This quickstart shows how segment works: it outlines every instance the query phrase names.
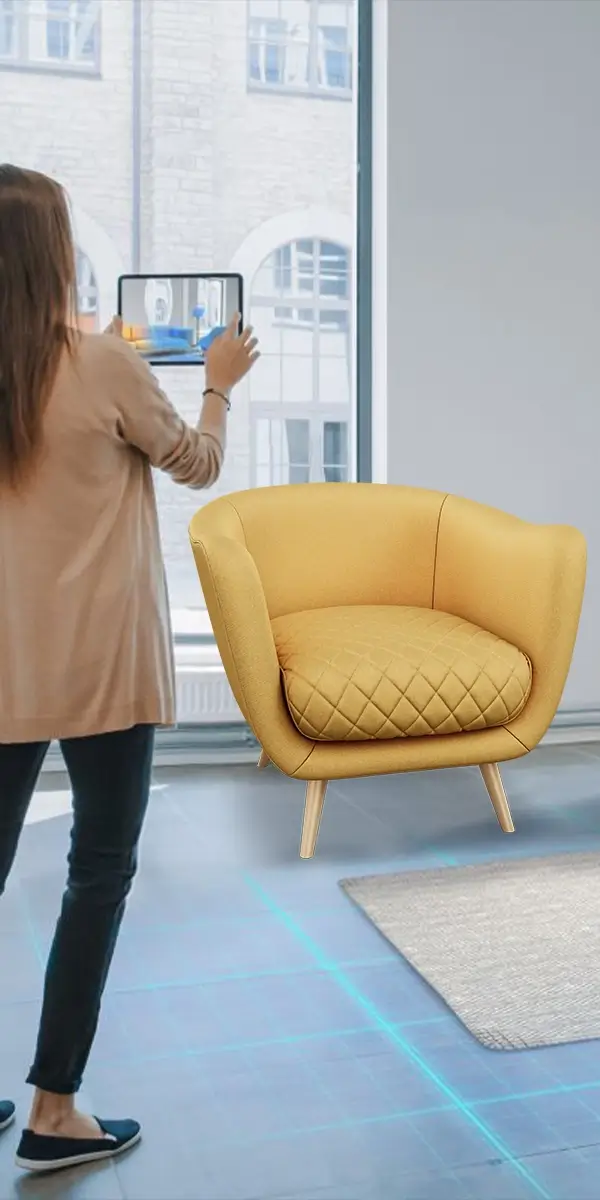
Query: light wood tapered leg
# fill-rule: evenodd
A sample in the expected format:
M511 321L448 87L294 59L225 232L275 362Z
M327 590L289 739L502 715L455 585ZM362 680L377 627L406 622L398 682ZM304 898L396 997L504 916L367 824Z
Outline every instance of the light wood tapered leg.
M515 829L499 769L498 764L482 764L480 769L501 829L506 833L514 833Z
M263 770L269 765L270 761L269 757L262 748L257 766L258 770Z
M307 784L305 805L300 852L300 857L304 859L311 858L314 854L321 820L328 781L309 781Z

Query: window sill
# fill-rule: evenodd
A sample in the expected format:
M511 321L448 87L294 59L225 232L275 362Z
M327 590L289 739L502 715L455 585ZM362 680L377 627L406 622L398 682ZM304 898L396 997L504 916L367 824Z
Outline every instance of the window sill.
M87 67L62 61L58 62L35 62L17 59L13 60L0 58L0 71L66 77L99 81L103 77L98 66Z
M253 80L247 80L247 91L250 93L300 97L311 99L318 99L342 101L352 101L353 96L352 89L321 87L312 87L293 84L266 83Z

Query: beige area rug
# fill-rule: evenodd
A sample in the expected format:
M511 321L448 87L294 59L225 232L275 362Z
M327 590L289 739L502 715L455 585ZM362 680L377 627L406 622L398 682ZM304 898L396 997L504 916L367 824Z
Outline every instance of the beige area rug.
M461 867L343 880L341 886L374 924L443 999L476 1038L489 1049L510 1050L600 1038L600 855L571 854L538 859L512 860Z

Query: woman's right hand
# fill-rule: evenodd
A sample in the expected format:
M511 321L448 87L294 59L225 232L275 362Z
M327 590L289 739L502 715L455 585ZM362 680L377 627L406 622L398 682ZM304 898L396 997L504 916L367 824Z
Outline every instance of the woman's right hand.
M252 326L246 327L241 334L237 333L240 317L236 313L229 323L225 331L212 342L206 353L206 387L226 395L245 377L259 357L258 340L253 334Z

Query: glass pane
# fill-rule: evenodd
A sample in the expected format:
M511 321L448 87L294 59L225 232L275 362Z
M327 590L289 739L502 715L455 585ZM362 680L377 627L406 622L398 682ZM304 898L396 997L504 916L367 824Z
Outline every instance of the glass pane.
M341 246L334 243L324 241L320 243L319 256L320 291L322 296L329 297L347 298L349 294L349 257L347 248Z
M314 361L312 357L298 355L298 356L284 356L281 361L282 394L281 399L283 404L299 404L309 408L313 394L314 382L313 373Z
M283 482L293 484L304 484L310 482L310 469L308 464L304 465L290 464L288 478L280 482Z
M48 18L46 24L47 52L49 58L62 59L68 60L70 56L70 41L71 27L70 14L71 0L47 0L47 8Z
M255 450L257 483L262 486L309 482L310 470L310 424L308 420L298 419L283 420L276 418L259 418L256 424Z
M348 425L344 422L325 421L323 429L323 469L325 482L345 482L348 478Z
M285 23L277 20L268 20L258 21L251 18L249 30L249 63L250 79L255 82L270 84L282 84L285 79L286 49L287 40Z
M279 355L270 355L262 354L253 372L251 383L253 393L260 397L268 397L272 400L281 400L281 359Z
M94 61L96 57L97 35L97 19L98 5L97 0L77 0L77 8L75 24L75 35L76 39L75 50L75 57L78 62Z
M310 426L308 420L286 419L285 424L290 463L308 466L310 458Z
M281 0L249 0L250 21L262 19L266 21L277 21L281 15Z
M346 358L338 357L319 357L319 392L322 403L348 406L350 401L350 379L348 362Z
M17 49L17 33L15 0L0 0L0 58L9 58L16 57Z
M351 42L352 34L351 9L349 4L324 2L320 0L318 18L318 86L325 89L350 90L352 86L352 57Z
M290 310L287 319L279 324L279 354L289 359L301 357L312 361L314 346L314 333L311 320L304 322L302 311Z
M144 37L136 38L133 0L103 0L99 16L94 0L0 0L0 56L28 54L23 71L12 69L3 102L2 158L50 173L68 186L77 234L78 321L87 329L103 329L116 309L117 277L126 272L240 271L244 274L245 317L255 325L263 354L254 372L233 394L224 472L209 492L191 491L156 473L157 497L175 632L207 629L204 605L186 529L193 513L212 498L254 485L324 478L324 413L350 428L353 417L352 284L354 221L356 96L333 85L351 51L357 3L340 0L143 0ZM175 406L195 424L201 407L205 373L197 367L165 367L155 373ZM138 73L145 83L138 108L133 80ZM336 473L348 470L347 460L327 464ZM101 64L101 73L91 79L79 76Z

